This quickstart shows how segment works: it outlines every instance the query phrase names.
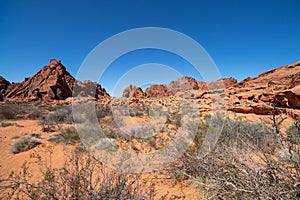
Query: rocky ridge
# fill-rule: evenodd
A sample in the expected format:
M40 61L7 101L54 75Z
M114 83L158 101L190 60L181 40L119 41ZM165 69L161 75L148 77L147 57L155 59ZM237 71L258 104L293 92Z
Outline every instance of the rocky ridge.
M109 98L109 95L99 84L88 81L82 82L74 80L76 79L66 70L66 66L62 65L61 60L51 59L49 65L45 66L33 76L28 78L25 78L23 82L9 85L3 94L3 99L10 101L43 101L64 100L68 98L73 96L73 89L75 82L82 90L82 92L74 95L77 96L79 95L88 96L92 93L83 91L89 91L92 87L96 88L96 92L92 97L98 100L98 99Z
M257 77L244 79L244 80L227 89L227 96L229 103L229 110L236 112L246 113L263 114L269 114L273 109L274 104L281 112L286 113L292 116L293 118L298 119L300 118L300 110L299 112L300 104L300 61L292 64L284 66L262 73Z
M203 110L209 110L212 103L211 96L218 96L226 100L227 105L226 110L238 113L251 113L259 115L269 115L273 110L274 105L278 108L278 112L284 113L295 119L300 119L300 61L295 63L277 68L261 73L258 77L252 78L247 78L240 82L233 78L225 78L209 83L198 81L192 77L184 76L177 80L172 81L169 85L160 84L151 86L144 91L140 88L130 84L123 92L122 98L129 99L128 103L137 106L141 103L164 99L166 101L165 105L172 105L177 98L190 99L197 100L199 105L203 106ZM71 96L88 97L109 104L111 98L107 92L97 83L89 81L79 82L65 69L60 60L51 59L49 65L44 67L32 77L26 78L23 82L11 84L1 76L0 79L0 100L13 101L42 101L65 100Z

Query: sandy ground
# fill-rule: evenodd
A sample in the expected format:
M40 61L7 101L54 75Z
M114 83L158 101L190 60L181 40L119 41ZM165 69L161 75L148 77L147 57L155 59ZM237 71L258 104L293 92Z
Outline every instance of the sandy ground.
M33 159L29 157L34 153L38 153L42 158L45 161L49 164L49 154L48 147L51 146L53 151L52 158L53 167L58 168L62 167L66 158L66 153L75 147L57 144L55 145L47 141L50 135L56 132L43 132L38 120L18 120L14 121L3 121L6 122L16 123L14 125L6 127L0 127L0 179L7 178L11 171L19 172L22 166L25 161L30 162L30 171L33 176L32 177L33 182L37 182L41 177L40 168L37 163L33 163ZM146 192L150 183L154 183L155 199L186 199L190 200L197 199L201 199L199 190L186 182L179 182L175 184L174 181L165 175L154 173L142 175L142 181ZM36 147L30 150L16 154L9 153L9 150L12 143L22 136L35 133L40 133L43 144ZM266 115L245 114L229 112L226 114L233 119L240 119L251 122L263 122L270 125L272 121L270 116ZM281 131L284 132L290 126L294 124L294 119L288 118L281 124ZM148 123L150 119L139 119L131 118L130 121L126 121L125 124L139 124ZM71 125L63 125L67 127Z
M65 160L65 155L72 147L61 145L53 145L53 143L48 142L47 139L52 133L46 133L42 131L42 126L40 126L36 120L17 120L15 121L4 121L9 122L16 123L15 125L6 127L0 127L0 179L7 178L9 174L13 171L17 172L20 171L23 164L26 161L30 162L30 173L33 175L31 179L34 182L38 181L41 178L40 169L37 164L38 163L33 163L34 159L30 158L33 153L37 153L41 156L43 160L49 162L49 153L47 149L49 145L53 146L52 162L54 168L58 168L62 167ZM155 195L155 199L199 199L198 191L192 186L188 184L184 183L178 183L174 184L174 180L170 179L164 175L156 174L149 174L143 178L143 182L145 182L145 190L147 190L147 184L150 180L154 182ZM44 144L38 146L30 150L16 154L13 154L9 152L10 147L13 142L17 140L21 136L34 133L41 133L41 139Z
M228 117L232 118L233 119L240 119L244 121L250 122L254 122L259 123L259 122L264 123L269 126L272 127L273 121L272 123L272 119L270 115L258 115L250 113L246 114L241 113L237 113L229 111L230 112L227 112ZM286 133L286 129L294 124L295 120L288 116L284 115L280 116L284 119L280 127L281 132L284 134ZM279 116L276 117L279 119Z

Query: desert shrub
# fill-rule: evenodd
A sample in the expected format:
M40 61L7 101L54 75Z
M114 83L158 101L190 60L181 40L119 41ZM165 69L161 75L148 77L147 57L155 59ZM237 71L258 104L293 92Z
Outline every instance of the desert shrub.
M126 129L121 130L117 128L117 129L112 128L110 127L106 127L103 129L102 129L104 133L107 137L115 139L119 139L130 140L134 138L139 138L144 139L142 138L147 138L154 135L155 131L155 126L153 125L138 125L133 127L129 129L124 130Z
M153 125L138 125L140 126L136 126L132 127L128 133L126 133L124 134L128 136L126 137L141 138L148 138L150 136L154 135L155 131L155 126Z
M105 110L109 108L107 107L102 107L90 102L91 103L81 104L74 104L73 110L72 113L73 121L76 123L82 123L87 122L98 123L98 119L100 119L106 116L106 112L110 112L110 110L107 111ZM109 116L109 113L108 114Z
M120 134L118 134L118 131L116 131L110 127L104 127L106 128L102 129L103 130L103 134L109 138L116 139L118 139L119 138L120 140Z
M42 108L34 107L33 107L29 109L31 109L31 110L27 116L28 119L36 120L41 119L45 116L45 114L44 110L40 109Z
M300 144L300 120L298 120L293 124L295 125L290 126L287 130L287 138L290 143L295 144Z
M73 121L72 112L72 108L70 107L66 107L64 108L60 108L56 110L50 112L45 118L43 123L46 124L59 124L66 123L71 124Z
M124 173L107 169L93 157L78 151L73 151L64 162L64 167L57 169L52 168L52 163L44 162L40 156L36 155L34 157L38 158L39 167L41 170L42 179L40 179L38 183L29 181L29 177L31 176L28 163L24 163L21 172L18 173L12 172L8 178L1 180L0 192L10 198L22 198L27 197L30 199L98 199L109 200L116 199L120 200L135 199L152 199L154 194L144 192L138 180L139 175ZM51 160L51 154L50 152L50 162Z
M144 111L138 108L136 108L132 107L132 109L130 106L129 111L129 116L133 117L134 116L140 116L140 117L144 115Z
M103 118L106 116L111 116L112 114L109 106L108 105L104 106L100 106L96 105L95 107L96 115L98 119Z
M239 120L233 120L216 115L217 116L206 115L204 122L194 122L189 124L189 129L195 133L194 142L195 145L200 148L205 137L209 139L211 133L208 132L209 129L214 130L220 130L220 134L218 136L217 144L225 148L234 146L240 149L246 149L251 150L251 148L258 148L264 151L274 151L274 149L278 147L278 141L274 135L273 129L269 127L262 123L252 123L246 122Z
M59 134L54 135L47 140L51 142L66 144L67 145L72 145L76 144L80 142L80 138L78 133L76 129L74 127L71 127L63 129L61 133Z
M148 113L141 108L133 107L122 106L118 106L120 107L114 107L113 109L113 113L118 114L122 116L132 116L130 117L138 116L142 116L147 114Z
M0 109L0 120L2 120L9 119L9 120L18 118L18 115L22 113L22 108L19 104L15 103L4 103L6 104L1 104Z
M181 122L182 114L178 112L174 112L172 113L168 113L167 119L167 123L174 125L177 127L180 127L182 125Z
M234 146L241 149L248 149L254 148L254 149L258 148L264 151L273 151L280 146L272 128L268 126L263 123L251 123L239 120L234 120L227 118L223 118L217 115L218 116L206 116L205 121L200 130L201 133L204 137L207 133L206 132L209 127L213 127L217 130L220 129L221 131L217 143L221 146L225 147L225 148Z
M300 186L299 181L300 165L299 161L294 158L287 156L285 161L274 159L276 155L274 150L270 151L269 147L274 145L277 149L281 147L278 143L278 136L272 128L260 123L250 123L239 121L235 121L227 119L223 122L218 117L210 116L206 118L205 126L200 124L196 137L199 142L209 138L205 130L210 126L214 127L217 131L219 127L223 127L216 144L205 155L201 150L201 146L194 145L194 149L190 149L175 163L173 163L169 173L177 180L189 180L200 189L205 199L297 199L300 195Z
M17 123L7 122L1 122L0 127L5 127L17 125Z
M157 144L156 138L152 137L150 137L145 141L150 145L148 146L152 147L157 150L158 149Z
M8 102L0 105L0 120L11 119L32 119L34 120L43 118L45 114L46 108L35 106L31 103L24 103L26 102L20 103L12 103Z
M38 134L29 134L31 135L26 135L22 137L18 141L14 142L10 148L9 152L15 154L26 151L33 148L42 143L39 138L41 136Z

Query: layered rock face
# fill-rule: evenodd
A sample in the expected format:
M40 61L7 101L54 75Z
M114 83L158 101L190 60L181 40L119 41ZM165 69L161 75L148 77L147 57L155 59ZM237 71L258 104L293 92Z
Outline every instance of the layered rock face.
M187 99L197 99L200 105L207 110L210 110L210 106L212 103L211 95L226 100L227 110L240 113L251 113L259 115L270 115L274 110L273 106L275 105L280 113L284 113L295 119L300 119L300 61L292 64L284 66L265 72L254 78L247 78L238 83L236 79L232 78L225 78L212 82L206 83L187 76L182 77L179 79L171 82L169 86L163 85L154 85L146 89L145 93L133 86L130 86L124 90L123 97L132 97L138 100L144 98L165 98L176 99L177 97Z
M4 95L5 99L13 101L37 101L41 100L45 101L60 100L64 100L69 97L73 97L73 87L76 81L74 77L66 70L65 66L62 65L60 60L51 59L49 65L44 67L38 72L33 76L29 78L25 78L23 82L10 85L6 91ZM77 94L76 95L82 94L86 96L93 94L93 97L97 99L105 98L109 98L109 96L103 88L98 84L90 81L86 81L82 83L78 81L77 83L81 88L83 92ZM94 91L88 91L92 89Z
M231 78L223 78L213 82L208 83L209 88L213 88L211 89L218 88L224 88L226 89L233 86L237 83L237 80L235 78L229 77Z
M300 118L300 113L298 109L300 108L300 61L292 64L284 66L262 73L258 77L254 78L248 78L236 84L232 87L228 88L227 93L231 107L228 109L238 112L246 113L265 114L270 114L272 106L275 104L282 112L291 113L297 118L298 114Z
M237 83L237 80L231 77L232 78L223 78L216 81L207 83L202 81L198 81L192 77L184 76L179 79L175 81L173 81L169 84L169 88L171 89L173 93L189 91L190 90L207 91L210 89L214 89L216 88L221 89L225 89L232 86Z

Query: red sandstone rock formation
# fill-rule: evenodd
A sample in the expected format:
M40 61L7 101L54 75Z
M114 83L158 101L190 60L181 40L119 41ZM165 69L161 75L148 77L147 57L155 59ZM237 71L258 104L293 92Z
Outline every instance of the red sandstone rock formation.
M4 96L5 92L10 84L10 82L6 80L6 79L1 76L0 77L0 101L3 101L4 100Z
M133 85L129 85L128 87L124 89L122 96L122 97L129 98L144 98L145 96L145 94L140 87L137 87Z
M173 93L166 85L160 84L158 85L153 85L146 89L145 94L147 98L155 98L168 97L173 95Z
M6 100L17 101L37 101L41 100L45 101L58 100L64 100L69 97L73 97L73 87L75 83L75 78L66 70L65 66L62 65L60 60L51 59L49 65L44 67L38 72L33 76L29 78L25 78L23 82L10 85L4 95ZM78 82L79 87L82 91L77 90L78 94L75 95L87 95L95 94L93 95L96 99L105 98L109 98L109 96L103 88L99 84L88 81L82 82ZM92 89L93 91L88 91Z

